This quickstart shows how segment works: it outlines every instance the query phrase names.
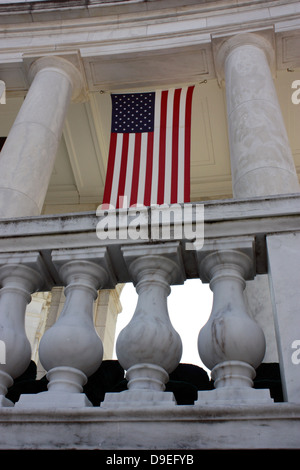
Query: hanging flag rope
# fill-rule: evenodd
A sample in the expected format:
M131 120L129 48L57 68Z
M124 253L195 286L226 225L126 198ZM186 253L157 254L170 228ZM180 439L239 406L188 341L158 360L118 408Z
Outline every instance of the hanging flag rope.
M194 85L182 88L143 93L112 94L112 118L111 135L104 195L102 205L116 208L140 205L148 206L156 204L170 204L190 201L190 168L192 100Z

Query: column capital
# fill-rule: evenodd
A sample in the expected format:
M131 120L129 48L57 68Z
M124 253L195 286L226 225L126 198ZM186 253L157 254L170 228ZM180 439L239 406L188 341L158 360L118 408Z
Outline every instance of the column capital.
M177 242L170 242L161 244L145 245L141 244L137 245L123 246L121 249L126 264L133 278L134 285L139 281L142 268L152 270L153 272L161 270L167 273L168 282L171 284L183 284L186 278L181 252L180 244Z
M33 292L44 289L45 290L49 290L52 288L53 282L51 275L39 252L9 252L5 253L0 253L0 283L3 283L3 279L8 278L12 278L20 276L26 280L27 288Z
M95 289L111 289L115 288L117 281L115 276L107 249L102 247L96 248L62 249L53 250L51 255L54 266L55 266L62 281L66 284L72 281L73 283L73 276L78 277L78 272L85 276L87 276L94 280L95 284Z
M77 101L81 99L84 93L84 81L82 75L80 71L71 61L59 56L46 55L48 56L39 57L30 64L28 72L28 78L31 83L35 77L38 73L42 71L53 70L66 76L71 83L72 87L72 101Z
M210 282L212 274L212 267L219 265L239 265L243 276L245 280L250 280L254 278L256 269L255 262L255 244L254 237L238 237L234 239L222 240L207 240L202 249L196 251L196 253L200 279L204 283Z
M213 37L212 39L215 67L218 81L220 85L224 85L225 75L225 64L228 57L235 49L242 47L252 46L256 47L264 52L268 62L271 71L274 75L275 69L275 59L274 34L273 29L269 29L257 32L250 32L240 33L224 37Z

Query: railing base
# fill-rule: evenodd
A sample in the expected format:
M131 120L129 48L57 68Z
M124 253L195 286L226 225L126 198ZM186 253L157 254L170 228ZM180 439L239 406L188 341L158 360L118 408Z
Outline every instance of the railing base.
M63 449L94 450L111 450L111 455L118 450L126 449L133 450L181 449L187 451L191 449L300 449L300 405L285 403L274 403L270 405L245 405L209 406L205 407L193 406L155 407L150 405L144 408L127 407L122 409L108 410L99 407L75 409L58 409L54 408L38 409L0 408L0 449L41 449L59 450Z
M15 404L15 408L33 409L56 408L64 409L75 408L92 407L92 404L84 393L53 392L48 391L35 394L25 394L21 395L19 401Z
M259 405L264 404L268 405L273 403L273 400L270 396L270 389L256 389L245 387L238 388L232 387L226 387L208 391L198 391L198 398L194 405L213 405L211 406L220 405L235 405L235 404L256 406L254 405L258 404Z
M119 393L107 393L104 400L101 404L101 408L109 409L113 409L127 407L136 407L143 408L146 406L175 406L176 404L175 398L172 392L167 392L152 390L126 390Z

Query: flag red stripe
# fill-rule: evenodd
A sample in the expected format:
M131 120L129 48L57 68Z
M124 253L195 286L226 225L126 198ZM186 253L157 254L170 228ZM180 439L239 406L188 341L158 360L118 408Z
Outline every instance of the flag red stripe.
M133 171L132 180L132 184L130 202L130 206L136 205L137 201L138 192L139 178L140 168L141 146L141 142L142 134L138 132L135 136L134 157Z
M194 88L194 86L188 88L187 93L186 102L185 125L185 154L184 158L185 160L184 191L184 202L190 202L190 162L191 144L190 139L191 135L191 117L192 99Z
M151 200L151 191L152 181L153 159L153 149L154 135L153 131L148 133L147 152L146 172L145 179L144 204L146 206L150 206Z
M124 133L123 135L122 148L121 161L120 174L118 190L118 195L116 205L117 208L119 208L119 204L120 198L124 196L124 192L126 179L126 174L127 166L128 154L129 134Z
M164 189L165 169L166 147L166 134L167 112L167 107L168 91L163 91L161 95L161 104L160 125L160 129L159 152L159 168L158 183L157 200L157 204L164 204Z
M176 203L178 194L178 149L179 127L179 123L180 101L181 89L176 89L174 94L173 109L172 147L172 158L171 191L171 203Z
M107 170L105 186L103 200L103 204L110 204L112 185L113 178L114 172L115 158L116 150L117 138L117 134L115 133L111 133L109 152L108 159Z

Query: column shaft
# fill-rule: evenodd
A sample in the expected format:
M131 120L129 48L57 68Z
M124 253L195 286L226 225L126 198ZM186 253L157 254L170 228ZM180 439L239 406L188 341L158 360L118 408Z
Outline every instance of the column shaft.
M80 86L81 81L78 70L69 62L59 57L44 58L36 60L31 67L29 74L32 81L30 88L1 152L0 167L0 217L13 217L39 215L42 209L61 136L66 113L72 96Z
M251 197L298 192L300 188L289 143L269 65L268 59L273 53L270 43L259 35L246 33L232 37L222 45L217 55L217 62L222 70L225 78L228 120L229 139L231 159L233 192L234 197Z

